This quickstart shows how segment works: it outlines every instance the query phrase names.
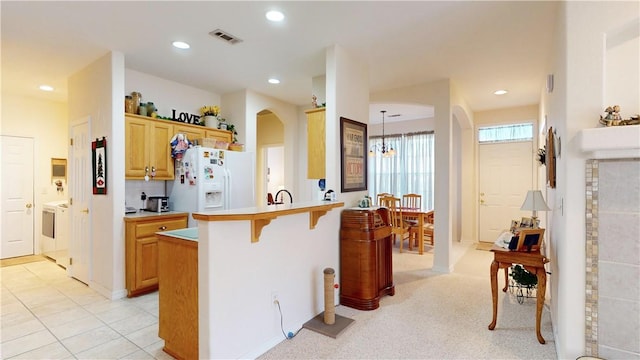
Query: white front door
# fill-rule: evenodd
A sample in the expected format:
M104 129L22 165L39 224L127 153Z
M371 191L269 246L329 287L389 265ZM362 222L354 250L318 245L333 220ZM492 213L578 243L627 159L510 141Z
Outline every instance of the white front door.
M33 182L34 160L34 142L32 138L28 138L8 136L0 136L1 150L0 156L1 202L0 209L1 215L1 247L0 258L4 259L14 257L34 254L34 218L35 214Z
M90 215L92 187L91 150L89 134L89 118L84 122L71 126L71 137L73 141L70 153L71 160L70 165L70 186L71 200L70 204L71 214L71 236L69 250L70 260L69 275L83 282L88 284L91 279L90 275L91 267L91 247L92 243L91 232L91 219Z
M523 216L530 216L520 210L528 190L532 190L533 178L533 154L532 141L518 142L479 144L479 241L494 242L501 232L509 229L512 220L518 220Z

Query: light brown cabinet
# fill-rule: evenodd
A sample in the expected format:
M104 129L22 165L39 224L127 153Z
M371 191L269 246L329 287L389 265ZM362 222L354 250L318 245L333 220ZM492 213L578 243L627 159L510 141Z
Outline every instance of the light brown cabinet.
M159 299L159 315L158 336L164 340L164 351L178 359L199 359L198 299L198 242L181 239L166 235L158 235L159 259L160 269L159 276L160 280Z
M157 290L158 286L158 243L155 234L156 232L187 228L187 213L174 213L169 215L157 215L141 217L125 217L125 276L127 292L127 296L130 297Z
M174 125L174 132L175 134L179 133L183 133L187 135L187 139L191 142L198 139L204 138L206 133L205 129L201 126L195 126L178 123Z
M125 179L134 179L143 180L147 174L151 179L160 180L174 180L174 162L171 156L171 140L176 133L185 133L190 141L205 138L212 138L231 143L233 134L229 131L210 128L167 120L159 120L149 117L132 114L125 114Z
M174 177L173 159L171 157L171 152L170 141L174 133L173 125L168 120L155 120L151 118L143 117L135 115L125 114L125 179L144 179L146 175L157 180L172 180Z
M317 109L306 110L305 112L307 116L307 159L307 178L312 179L320 179L325 178L326 161L325 156L325 108L315 108Z
M213 138L217 140L224 141L230 143L232 142L232 134L230 131L224 130L206 128L205 137L208 138Z

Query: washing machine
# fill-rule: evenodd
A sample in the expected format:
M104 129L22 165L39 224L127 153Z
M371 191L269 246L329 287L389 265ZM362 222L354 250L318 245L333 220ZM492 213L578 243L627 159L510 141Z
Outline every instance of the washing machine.
M56 201L43 204L42 217L42 225L41 248L43 254L53 260L59 265L66 268L69 256L69 214L68 201L64 200L62 201Z

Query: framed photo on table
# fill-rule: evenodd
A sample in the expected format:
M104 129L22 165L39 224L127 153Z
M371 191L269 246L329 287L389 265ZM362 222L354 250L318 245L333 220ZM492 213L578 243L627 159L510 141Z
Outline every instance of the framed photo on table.
M340 117L340 135L341 157L341 192L347 192L367 190L367 161L366 157L367 141L367 125L359 122L342 117Z

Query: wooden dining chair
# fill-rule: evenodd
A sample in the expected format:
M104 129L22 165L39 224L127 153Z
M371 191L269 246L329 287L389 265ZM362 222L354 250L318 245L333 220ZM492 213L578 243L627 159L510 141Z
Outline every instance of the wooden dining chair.
M409 234L410 225L404 220L401 203L401 199L391 196L386 196L381 198L380 199L380 205L389 209L392 230L392 234L394 237L394 244L399 237L400 243L399 251L402 252L403 244L405 238L409 240L409 248L412 249L412 245L410 239Z
M418 230L419 230L417 226L412 226L410 229L410 242L412 242L423 241L428 244L434 246L434 211L432 210L423 214L423 239L418 239Z
M421 200L422 196L418 194L414 194L412 193L410 194L404 194L402 197L402 206L406 208L410 208L421 209Z
M376 205L379 206L383 206L381 202L382 198L387 197L393 197L393 195L389 193L378 193L376 197Z

